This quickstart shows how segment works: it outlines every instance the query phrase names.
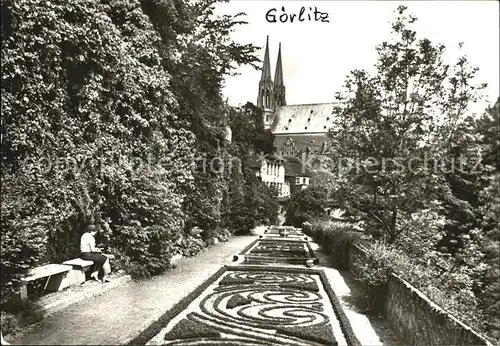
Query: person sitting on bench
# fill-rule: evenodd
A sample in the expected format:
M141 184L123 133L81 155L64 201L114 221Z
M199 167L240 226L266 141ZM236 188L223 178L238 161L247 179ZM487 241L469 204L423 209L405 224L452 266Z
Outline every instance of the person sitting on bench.
M80 252L81 250L80 258L84 260L94 261L93 271L90 276L95 280L101 282L98 277L100 269L102 268L103 274L102 282L107 282L111 281L106 277L111 271L110 265L108 257L102 254L102 250L95 247L95 236L99 230L97 226L91 225L86 232L82 235L80 243Z

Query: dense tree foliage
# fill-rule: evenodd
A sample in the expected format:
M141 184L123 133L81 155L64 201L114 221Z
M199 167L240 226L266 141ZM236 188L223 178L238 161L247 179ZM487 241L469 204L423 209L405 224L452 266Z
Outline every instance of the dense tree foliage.
M429 205L440 192L437 187L445 184L440 160L444 155L453 137L457 122L461 121L469 105L477 99L477 91L484 86L474 84L474 76L477 69L470 66L465 57L461 57L455 66L445 65L442 57L445 47L441 45L434 45L427 39L418 39L416 33L411 27L416 18L406 15L405 8L401 7L396 20L392 27L394 36L392 40L381 44L377 49L379 56L376 75L371 76L365 71L354 71L347 78L344 90L335 95L339 103L337 122L331 129L332 151L336 159L342 193L350 208L358 211L374 229L381 229L389 241L393 241L401 234L407 233L415 226L410 222L412 213ZM427 169L432 163L439 165L437 169Z
M287 225L292 225L296 227L302 227L303 222L309 222L316 219L325 217L326 213L325 209L332 207L331 202L328 197L328 190L323 186L312 186L293 195L288 202L285 223Z
M136 1L91 2L83 3L24 1L2 2L2 11L7 20L2 25L4 63L2 67L2 143L4 183L2 220L5 232L15 237L32 233L38 240L45 238L50 241L25 261L27 265L50 260L58 262L73 257L78 250L78 237L88 224L111 219L114 226L109 234L111 243L127 260L144 262L150 251L166 251L150 248L159 239L164 239L164 233L175 232L182 226L183 212L181 208L182 192L178 189L192 180L191 166L194 135L178 121L177 103L170 89L170 74L162 68L160 55L156 47L161 43L160 38ZM162 264L142 263L153 272L168 265L168 256L162 256ZM4 257L1 264L7 268L23 269ZM132 239L145 239L144 243L135 247ZM164 165L155 164L161 158Z
M247 159L253 154L246 149L253 148L257 153L272 154L273 150L273 142L272 133L268 130L264 129L262 110L249 102L248 103L232 111L230 115L233 140L236 143L239 157Z
M278 215L279 206L276 200L276 191L263 184L256 176L255 172L250 168L256 153L268 154L272 152L272 137L270 133L264 130L262 111L250 102L230 111L230 122L233 140L232 151L234 166L237 162L243 171L235 181L227 196L228 205L226 218L226 222L238 233L246 233L258 224L276 224ZM241 181L245 182L243 188Z
M229 163L240 153L261 150L261 141L248 141L238 135L235 144L227 140L228 128L236 126L230 114L250 114L252 138L266 138L263 129L255 124L260 115L252 105L245 111L233 108L224 103L221 93L223 78L239 64L252 64L257 61L254 45L235 43L228 37L235 25L243 24L239 16L214 17L214 1L105 0L85 2L22 0L2 0L2 120L2 293L12 292L21 273L31 267L49 262L56 263L78 256L80 236L90 224L100 224L104 231L99 235L117 257L113 265L127 270L136 276L151 276L167 269L172 255L179 253L191 256L216 238L225 239L230 231L249 231L250 221L273 221L273 201L265 197L266 188L246 172L227 169ZM246 218L244 224L236 228L228 215L236 214L235 203L240 197L238 191L242 192ZM201 239L192 230L195 226L202 230Z
M493 171L488 177L485 186L480 194L476 213L481 221L475 230L484 234L480 246L481 253L484 253L484 260L486 267L483 272L484 276L479 279L481 283L478 295L480 299L481 305L486 314L485 328L496 340L500 340L500 328L497 322L500 314L500 222L499 213L500 215L500 159L499 155L500 141L498 134L498 130L500 125L500 97L494 106L488 110L477 122L477 132L483 135L479 137L479 141L483 149L483 163L490 166Z
M450 310L466 320L477 328L498 337L498 329L492 328L498 311L498 285L492 282L498 279L498 228L498 218L493 217L492 209L498 206L498 124L498 104L479 117L470 113L470 105L481 98L481 91L485 85L476 81L477 67L471 66L464 55L453 65L446 64L442 58L446 47L418 37L412 26L416 18L407 14L405 7L399 7L392 27L393 38L377 47L378 57L375 74L371 75L365 71L355 70L347 77L344 89L335 95L339 103L337 121L330 131L332 171L336 176L335 184L330 185L337 202L347 213L364 222L364 230L375 239L393 249L399 249L412 264L411 281ZM442 299L444 293L451 299Z

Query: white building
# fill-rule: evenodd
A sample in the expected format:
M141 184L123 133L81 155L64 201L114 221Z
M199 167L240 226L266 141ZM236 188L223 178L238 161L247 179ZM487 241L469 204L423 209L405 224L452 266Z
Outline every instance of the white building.
M255 170L256 174L268 187L276 189L279 201L286 201L294 192L299 191L309 186L310 180L310 173L308 169L302 165L302 163L299 159L293 158L283 158L272 156L263 160L259 163L255 163L253 167Z
M290 196L290 182L285 177L285 166L281 161L263 160L261 164L260 170L257 171L256 174L267 186L276 189L278 194L278 198L286 198Z

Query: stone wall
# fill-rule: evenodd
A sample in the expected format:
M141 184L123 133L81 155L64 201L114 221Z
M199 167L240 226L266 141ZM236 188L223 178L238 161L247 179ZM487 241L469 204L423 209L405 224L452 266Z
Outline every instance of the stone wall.
M457 319L446 312L434 303L420 291L394 273L389 280L386 297L381 297L385 302L385 313L386 317L404 340L409 344L414 345L484 345L493 346L486 339L461 322ZM348 248L346 262L346 269L351 270L359 257L364 255L364 250L360 247L351 244Z

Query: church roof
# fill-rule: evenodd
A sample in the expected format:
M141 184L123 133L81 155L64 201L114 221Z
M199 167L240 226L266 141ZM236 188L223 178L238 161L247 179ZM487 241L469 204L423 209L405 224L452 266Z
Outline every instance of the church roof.
M287 105L279 107L275 113L273 122L271 126L271 130L273 134L291 134L298 133L302 134L319 133L327 133L332 124L333 118L335 115L333 112L336 103L318 103L316 104L307 104Z

